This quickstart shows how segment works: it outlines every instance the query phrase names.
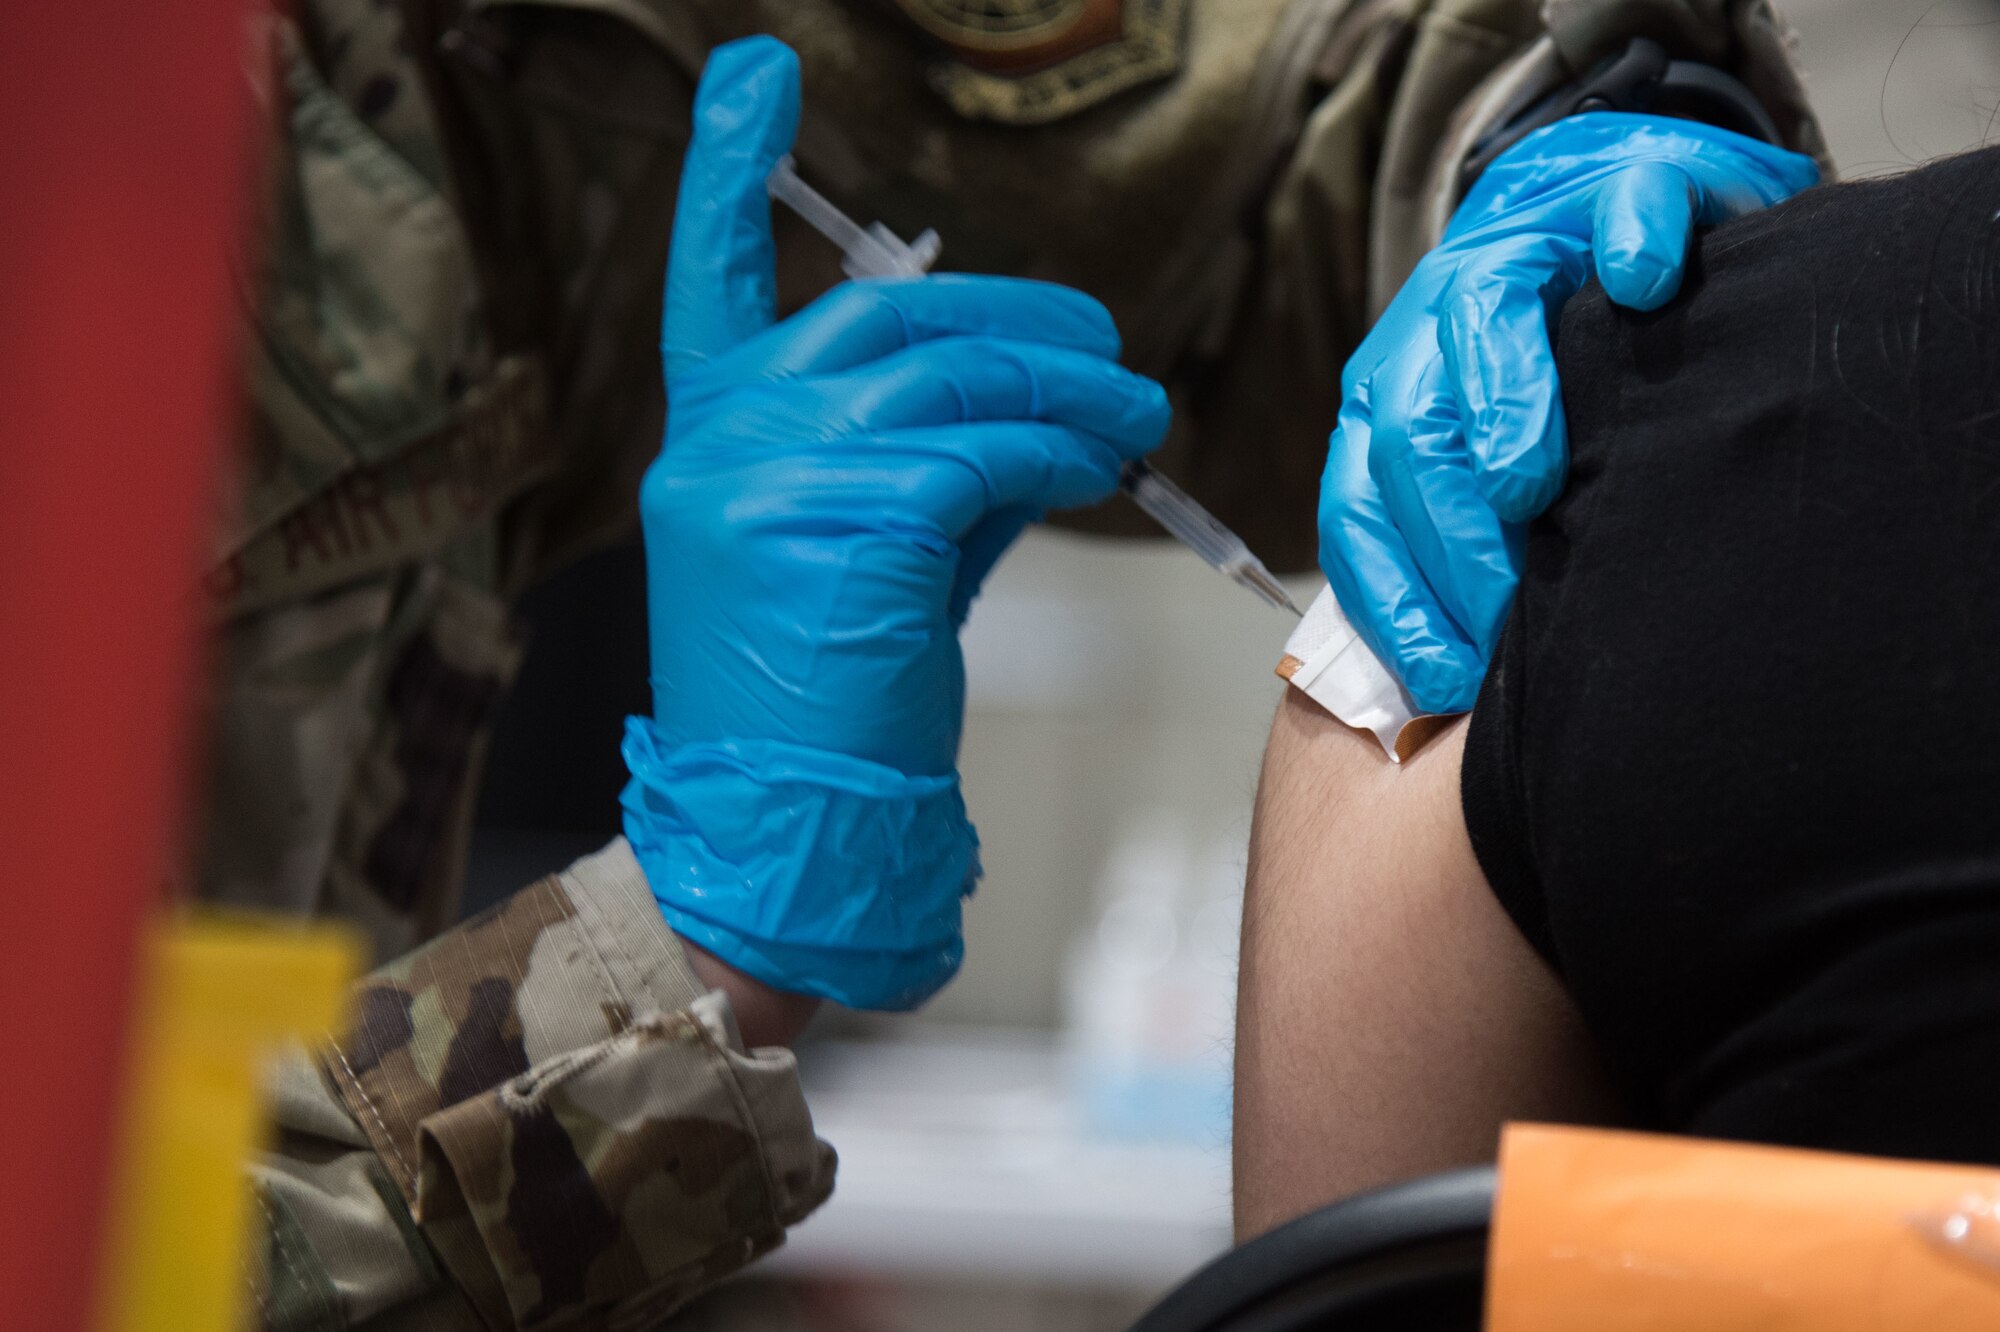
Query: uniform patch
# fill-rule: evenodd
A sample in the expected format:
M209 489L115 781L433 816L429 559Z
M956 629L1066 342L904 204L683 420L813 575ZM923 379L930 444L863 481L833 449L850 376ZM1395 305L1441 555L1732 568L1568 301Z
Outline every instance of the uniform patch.
M504 503L547 475L559 461L547 422L547 380L538 360L513 357L501 363L490 382L467 392L451 422L432 435L378 461L337 474L307 498L263 528L207 573L206 588L226 616L302 601L318 592L429 557L474 525L490 520Z
M896 0L909 19L949 49L950 56L929 70L930 84L961 116L1024 125L1056 121L1101 103L1125 90L1169 77L1181 66L1189 0Z
M1060 43L1090 8L1117 8L1088 0L897 0L919 25L956 48L981 52L1013 52Z

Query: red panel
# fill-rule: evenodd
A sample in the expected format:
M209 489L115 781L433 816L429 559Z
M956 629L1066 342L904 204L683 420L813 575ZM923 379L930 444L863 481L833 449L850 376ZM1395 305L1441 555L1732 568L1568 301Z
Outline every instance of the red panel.
M241 230L250 127L242 0L69 0L0 5L0 874L0 1190L0 1324L52 1332L86 1325L136 925L157 892L184 771L198 578L227 399L229 256Z

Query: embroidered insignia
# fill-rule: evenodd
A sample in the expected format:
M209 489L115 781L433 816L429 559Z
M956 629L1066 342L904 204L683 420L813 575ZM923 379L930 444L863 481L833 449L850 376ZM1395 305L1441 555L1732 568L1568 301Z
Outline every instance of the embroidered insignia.
M1188 0L896 0L911 20L950 50L950 57L929 70L931 86L960 114L969 118L1027 125L1058 120L1098 104L1125 90L1171 76L1181 66Z
M898 0L904 10L927 31L955 48L981 52L1018 51L1059 41L1091 7L1086 0Z

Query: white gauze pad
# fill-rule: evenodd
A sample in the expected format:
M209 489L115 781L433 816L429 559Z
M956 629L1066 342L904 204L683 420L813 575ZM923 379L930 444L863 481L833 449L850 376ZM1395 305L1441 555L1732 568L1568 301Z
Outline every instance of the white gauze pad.
M1329 586L1323 587L1286 643L1277 673L1349 727L1372 734L1392 761L1400 762L1416 752L1447 719L1420 713L1398 680L1375 656L1343 614Z

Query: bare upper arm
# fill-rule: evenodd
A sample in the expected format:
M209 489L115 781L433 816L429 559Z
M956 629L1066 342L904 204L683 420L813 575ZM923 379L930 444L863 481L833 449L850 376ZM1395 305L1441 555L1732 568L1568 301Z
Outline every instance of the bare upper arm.
M1260 784L1250 855L1239 993L1234 1144L1237 1231L1244 1238L1341 1196L1416 1175L1492 1159L1500 1123L1512 1118L1604 1119L1611 1104L1578 1017L1555 976L1525 942L1487 888L1466 833L1458 792L1466 723L1458 722L1400 768L1387 762L1371 740L1342 726L1296 691L1288 691L1273 726Z

